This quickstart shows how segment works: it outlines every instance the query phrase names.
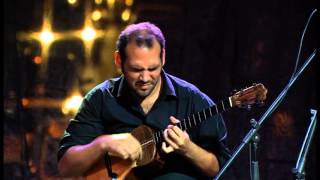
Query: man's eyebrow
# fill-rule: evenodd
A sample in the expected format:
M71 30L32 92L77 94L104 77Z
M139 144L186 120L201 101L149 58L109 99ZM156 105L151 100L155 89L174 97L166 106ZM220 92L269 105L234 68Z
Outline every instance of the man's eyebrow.
M161 67L161 64L157 64L157 65L152 66L147 69L149 70L153 70L158 68Z
M134 65L133 65L131 66L130 67L130 68L135 69L144 69L142 67Z
M143 70L144 68L140 66L136 65L131 65L130 68L132 69ZM153 65L147 68L148 70L153 69L155 69L161 67L161 64L156 64L158 65Z

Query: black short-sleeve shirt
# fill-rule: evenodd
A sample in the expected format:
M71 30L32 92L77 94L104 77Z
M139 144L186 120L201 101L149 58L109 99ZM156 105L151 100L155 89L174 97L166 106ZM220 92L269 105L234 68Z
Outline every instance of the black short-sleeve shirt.
M110 134L130 132L139 125L144 124L156 130L162 130L166 128L169 123L169 117L173 116L181 120L192 114L214 105L213 101L196 87L190 83L162 71L163 86L159 97L149 112L145 114L140 106L134 99L130 97L124 76L108 80L98 85L87 93L76 115L70 122L59 144L58 159L60 159L68 148L75 145L81 145L88 144L97 137L103 134ZM230 156L229 151L225 145L225 141L227 134L226 128L222 116L219 114L207 119L197 126L189 129L187 131L192 141L205 149L214 153L217 157L221 168ZM181 173L199 179L213 178L204 176L192 163L177 153L170 153L163 157L164 161L163 168L156 172L150 171L148 165L135 168L136 175L146 179L162 174L169 173Z

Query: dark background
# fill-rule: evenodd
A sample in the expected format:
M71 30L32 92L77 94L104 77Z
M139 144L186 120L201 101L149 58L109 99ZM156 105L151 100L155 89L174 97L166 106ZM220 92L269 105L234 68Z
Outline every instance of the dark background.
M227 142L231 151L234 151L250 128L249 119L254 118L259 119L283 89L290 78L295 66L301 37L308 18L312 11L318 6L316 0L303 1L291 0L232 1L228 0L201 1L165 0L136 0L133 7L137 16L136 22L145 21L153 22L161 28L166 38L166 63L165 70L196 85L212 99L218 101L229 96L234 89L240 89L255 83L262 83L268 88L268 97L264 107L254 107L250 110L233 109L223 114L229 133ZM319 82L319 51L315 58L309 65L293 85L280 105L264 123L259 131L261 138L258 149L258 156L261 179L291 179L292 175L291 170L295 165L311 117L310 108L319 110L319 89L317 89ZM4 104L10 99L14 101L13 107L14 113L7 113L5 105L4 114L4 134L17 134L21 147L21 163L5 163L5 179L17 178L30 175L28 162L36 148L41 149L41 145L34 143L28 149L23 134L27 132L35 132L38 127L44 127L39 121L35 122L33 116L20 106L20 98L33 93L31 89L37 82L34 77L36 68L22 60L17 53L16 31L39 29L41 22L41 13L42 1L4 1L4 98ZM315 48L319 48L319 9L311 21L304 37L298 69ZM248 147L246 147L225 174L224 179L250 179ZM305 164L306 179L319 179L319 124ZM60 6L60 15L55 17L55 27L63 29L78 27L81 19L71 16ZM53 147L51 167L55 168L55 147ZM52 78L47 88L60 84ZM78 8L73 13L80 16L84 9ZM58 177L57 171L53 171L46 176ZM64 69L66 64L62 63L53 67ZM40 113L49 114L55 110L46 109ZM64 94L54 94L58 97ZM72 76L72 72L67 75Z

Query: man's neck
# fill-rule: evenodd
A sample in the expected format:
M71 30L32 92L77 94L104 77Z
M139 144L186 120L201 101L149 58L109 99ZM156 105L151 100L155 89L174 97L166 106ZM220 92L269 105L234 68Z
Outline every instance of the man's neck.
M162 76L159 80L159 81L154 89L151 94L141 101L140 105L145 113L146 114L150 111L157 99L159 98L162 85Z

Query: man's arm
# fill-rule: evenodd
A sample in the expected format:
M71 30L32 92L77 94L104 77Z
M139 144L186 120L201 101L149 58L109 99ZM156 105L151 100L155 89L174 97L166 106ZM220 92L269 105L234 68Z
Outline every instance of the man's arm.
M191 141L187 133L182 131L180 128L174 125L169 125L165 131L164 133L164 137L166 142L162 144L162 148L164 152L168 153L174 151L175 151L181 154L187 158L207 175L212 177L216 175L220 169L218 160L215 154L212 153L207 151ZM170 117L172 124L176 124L180 121L173 117ZM170 146L166 146L166 143L169 145Z
M81 176L92 167L92 165L100 159L104 157L105 153L106 153L126 159L137 160L142 154L142 150L140 144L131 134L127 133L122 134L104 135L98 137L90 143L85 145L79 145L71 147L67 150L58 163L58 169L61 175L66 177L75 176Z

